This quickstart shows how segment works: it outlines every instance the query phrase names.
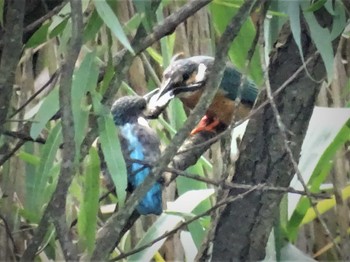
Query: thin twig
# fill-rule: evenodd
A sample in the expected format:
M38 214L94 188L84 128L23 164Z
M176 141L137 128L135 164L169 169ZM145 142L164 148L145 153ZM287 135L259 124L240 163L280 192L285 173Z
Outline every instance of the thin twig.
M11 241L13 248L13 252L14 250L16 260L17 260L18 250L18 249L15 242L9 226L7 222L5 217L4 216L0 214L0 219L3 221L5 229L7 235Z
M26 142L35 142L41 144L45 144L46 142L46 140L42 138L33 139L32 137L25 133L20 132L16 131L12 131L4 130L2 133L7 136L14 138L20 139Z

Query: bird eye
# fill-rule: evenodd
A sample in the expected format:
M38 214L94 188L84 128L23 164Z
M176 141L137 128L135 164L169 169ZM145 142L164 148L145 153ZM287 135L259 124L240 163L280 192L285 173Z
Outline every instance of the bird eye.
M190 76L187 72L183 74L183 80L184 82L188 80L190 77Z

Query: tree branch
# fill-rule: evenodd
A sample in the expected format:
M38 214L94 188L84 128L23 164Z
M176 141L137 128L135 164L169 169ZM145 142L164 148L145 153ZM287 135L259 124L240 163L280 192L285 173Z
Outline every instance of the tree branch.
M254 192L240 201L228 205L222 214L215 233L215 239L212 260L227 260L233 257L238 261L262 260L265 256L265 247L282 195L269 192ZM290 160L284 146L283 138L276 123L271 106L267 106L251 118L241 145L241 154L236 165L236 171L232 183L249 184L266 183L276 186L287 187L294 174L293 165ZM294 135L288 137L292 152L294 156L299 156L302 143L320 86L309 78L304 71L298 77L289 83L287 88L283 89L276 105L286 127ZM288 26L284 26L282 35L286 36L286 40L283 45L274 50L269 68L269 77L271 85L271 91L275 91L294 71L302 65L300 57L295 55L298 49ZM305 25L302 23L302 39L304 54L307 58L313 57L316 51ZM318 79L324 77L325 70L319 55L306 66ZM266 89L258 98L258 105L267 100ZM240 194L240 189L231 189L230 195ZM228 235L227 232L236 232Z
M64 256L67 261L72 260L78 260L78 256L73 243L69 235L69 229L66 223L66 214L65 210L67 193L75 172L75 151L74 128L71 99L71 94L72 78L76 61L80 52L82 41L82 34L83 26L81 1L70 0L71 7L72 29L72 36L69 48L62 69L62 73L60 81L59 97L60 105L62 109L62 131L64 147L62 154L62 161L60 173L56 188L40 222L35 236L23 255L22 260L24 261L33 260L36 252L45 235L49 221L53 221L55 226L57 235L61 245Z
M23 23L25 8L25 0L14 0L6 2L8 3L6 14L5 31L3 39L3 48L1 53L0 72L0 94L1 92L0 101L0 130L2 130L3 126L6 121L12 96L13 91L13 87L15 79L15 73L20 56L22 48Z

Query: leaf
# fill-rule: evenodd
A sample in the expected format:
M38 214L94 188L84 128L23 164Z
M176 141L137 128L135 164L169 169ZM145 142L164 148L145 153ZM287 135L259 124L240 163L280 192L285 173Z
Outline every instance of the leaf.
M127 171L125 162L123 157L119 140L117 134L117 130L110 112L104 109L100 102L100 98L98 93L94 92L92 97L93 101L94 110L98 117L98 127L100 136L99 137L101 144L101 146L108 169L111 175L113 181L116 188L116 192L118 197L118 203L120 208L123 207L126 198L127 178Z
M88 121L89 108L86 99L87 99L86 95L88 91L92 91L96 87L99 71L95 61L96 56L96 52L89 52L84 58L79 68L75 73L73 78L72 87L72 109L74 121L75 136L76 152L79 153L80 146L85 136L85 131L87 127Z
M333 76L334 52L333 51L332 45L332 41L331 35L328 29L320 26L314 14L309 12L304 12L304 17L308 24L310 31L311 37L317 48L323 60L324 64L326 68L328 80L329 82L332 80Z
M173 202L168 202L168 211L183 213L189 213L204 200L211 196L215 191L212 189L208 189L204 190L197 190L189 191L182 195L177 199ZM183 221L183 217L176 215L171 215L163 213L151 227L139 242L135 248L142 246L149 243L154 239L173 229L182 221ZM152 246L129 257L129 261L150 261L154 255L160 248L167 239L163 239L152 245Z
M101 19L96 10L94 10L88 20L84 29L83 38L83 42L85 43L95 38L97 33L100 29L103 23L102 19Z
M131 46L127 37L124 32L120 23L117 17L114 13L111 8L105 0L93 0L97 12L106 25L110 28L113 33L125 48L127 48L134 55L134 51Z
M318 10L324 6L327 1L328 0L320 0L316 1L308 7L305 11L308 12L313 12Z
M228 53L231 60L236 67L241 70L245 70L246 61L248 52L250 49L256 34L255 26L250 18L243 24L241 29L231 46ZM237 12L239 5L233 5L232 3L228 9L228 2L222 1L216 1L210 4L211 9L213 22L215 30L220 36L223 33L231 19ZM263 79L263 75L260 62L259 51L257 47L253 56L250 67L247 73L257 84L262 83ZM237 2L241 3L242 1Z
M44 128L47 123L58 110L59 108L59 100L58 89L56 86L48 95L44 100L39 110L34 119L30 132L30 136L35 140Z
M151 12L152 1L139 0L134 0L131 2L133 2L137 10L137 13L142 14L143 17L142 22L142 23L146 30L146 32L150 32L152 29L152 25L154 24L155 18L154 13ZM159 10L163 10L160 6L158 9Z
M99 180L100 164L98 154L95 148L91 147L88 155L84 162L85 166L85 172L84 176L85 180L83 190L84 188L84 197L81 206L78 218L78 231L81 238L84 244L87 248L89 254L91 254L94 248L95 237L97 224L97 218L99 206Z
M142 20L142 15L140 13L136 13L124 26L124 27L129 33L133 33L139 26Z
M52 23L49 29L49 37L50 39L55 37L61 34L64 30L69 20L69 17L68 17L64 19L58 24L54 27L52 27Z
M334 4L334 11L335 13L333 17L331 35L331 40L333 40L343 33L346 26L347 25L346 20L346 10L342 2L338 1L335 1Z
M345 142L349 140L350 129L347 122L350 118L350 109L340 108L329 108L315 107L314 111L310 120L308 129L302 146L301 157L299 163L299 169L303 177L304 181L308 182L309 187L311 192L319 192L319 188L326 178L332 165L331 161L337 151ZM288 194L288 198L289 214L292 214L287 227L287 231L290 239L294 239L298 228L310 206L308 200L294 194ZM296 189L303 190L303 187L296 177L291 181L291 186Z
M17 156L21 159L27 163L32 165L34 166L38 166L40 163L40 158L37 156L33 154L30 154L24 151L20 151Z
M180 195L182 195L193 190L207 190L207 184L185 177L179 176L176 180L177 189ZM191 233L193 239L197 247L199 248L205 236L205 228L201 224L199 220L198 220L191 223L188 227ZM188 173L197 174L204 177L203 166L199 161L194 165L187 169ZM210 201L206 200L201 203L193 212L194 215L198 215L211 207Z
M309 262L316 261L300 250L297 247L290 243L287 243L281 250L281 260L279 261L298 261Z
M53 167L53 164L59 147L62 142L61 128L61 124L59 122L50 132L46 142L44 146L42 147L40 157L40 163L36 171L35 177L26 177L27 195L26 199L28 208L36 212L39 216L42 207L46 200L49 196L43 197L43 192L44 192L50 177L50 171Z
M336 207L336 200L334 195L330 198L332 199L326 199L322 200L317 203L316 207L318 211L321 215L326 212ZM309 207L309 208L306 213L303 220L302 219L301 225L308 223L317 218L317 216L315 212L313 207ZM350 186L346 186L342 191L342 197L345 202L346 202L347 199L350 198Z
M44 23L30 38L27 42L25 46L27 48L32 48L36 47L41 44L47 41L48 39L48 32L50 24L51 23Z
M180 234L180 239L182 246L184 250L185 256L185 260L188 261L194 261L198 251L196 246L193 240L190 232L186 231L182 231Z
M149 46L146 50L153 59L161 66L163 66L163 58L154 48L150 47Z

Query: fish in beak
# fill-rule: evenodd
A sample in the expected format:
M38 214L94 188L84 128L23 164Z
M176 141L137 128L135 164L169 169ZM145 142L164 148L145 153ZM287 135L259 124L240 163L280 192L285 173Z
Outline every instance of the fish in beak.
M174 97L179 96L181 97L196 91L203 87L206 79L206 75L207 67L202 63L198 64L194 63L191 63L190 66L186 65L179 69L178 66L170 65L164 72L163 81L158 91L151 94L148 100L146 114L148 118L157 118L166 107L168 104Z

